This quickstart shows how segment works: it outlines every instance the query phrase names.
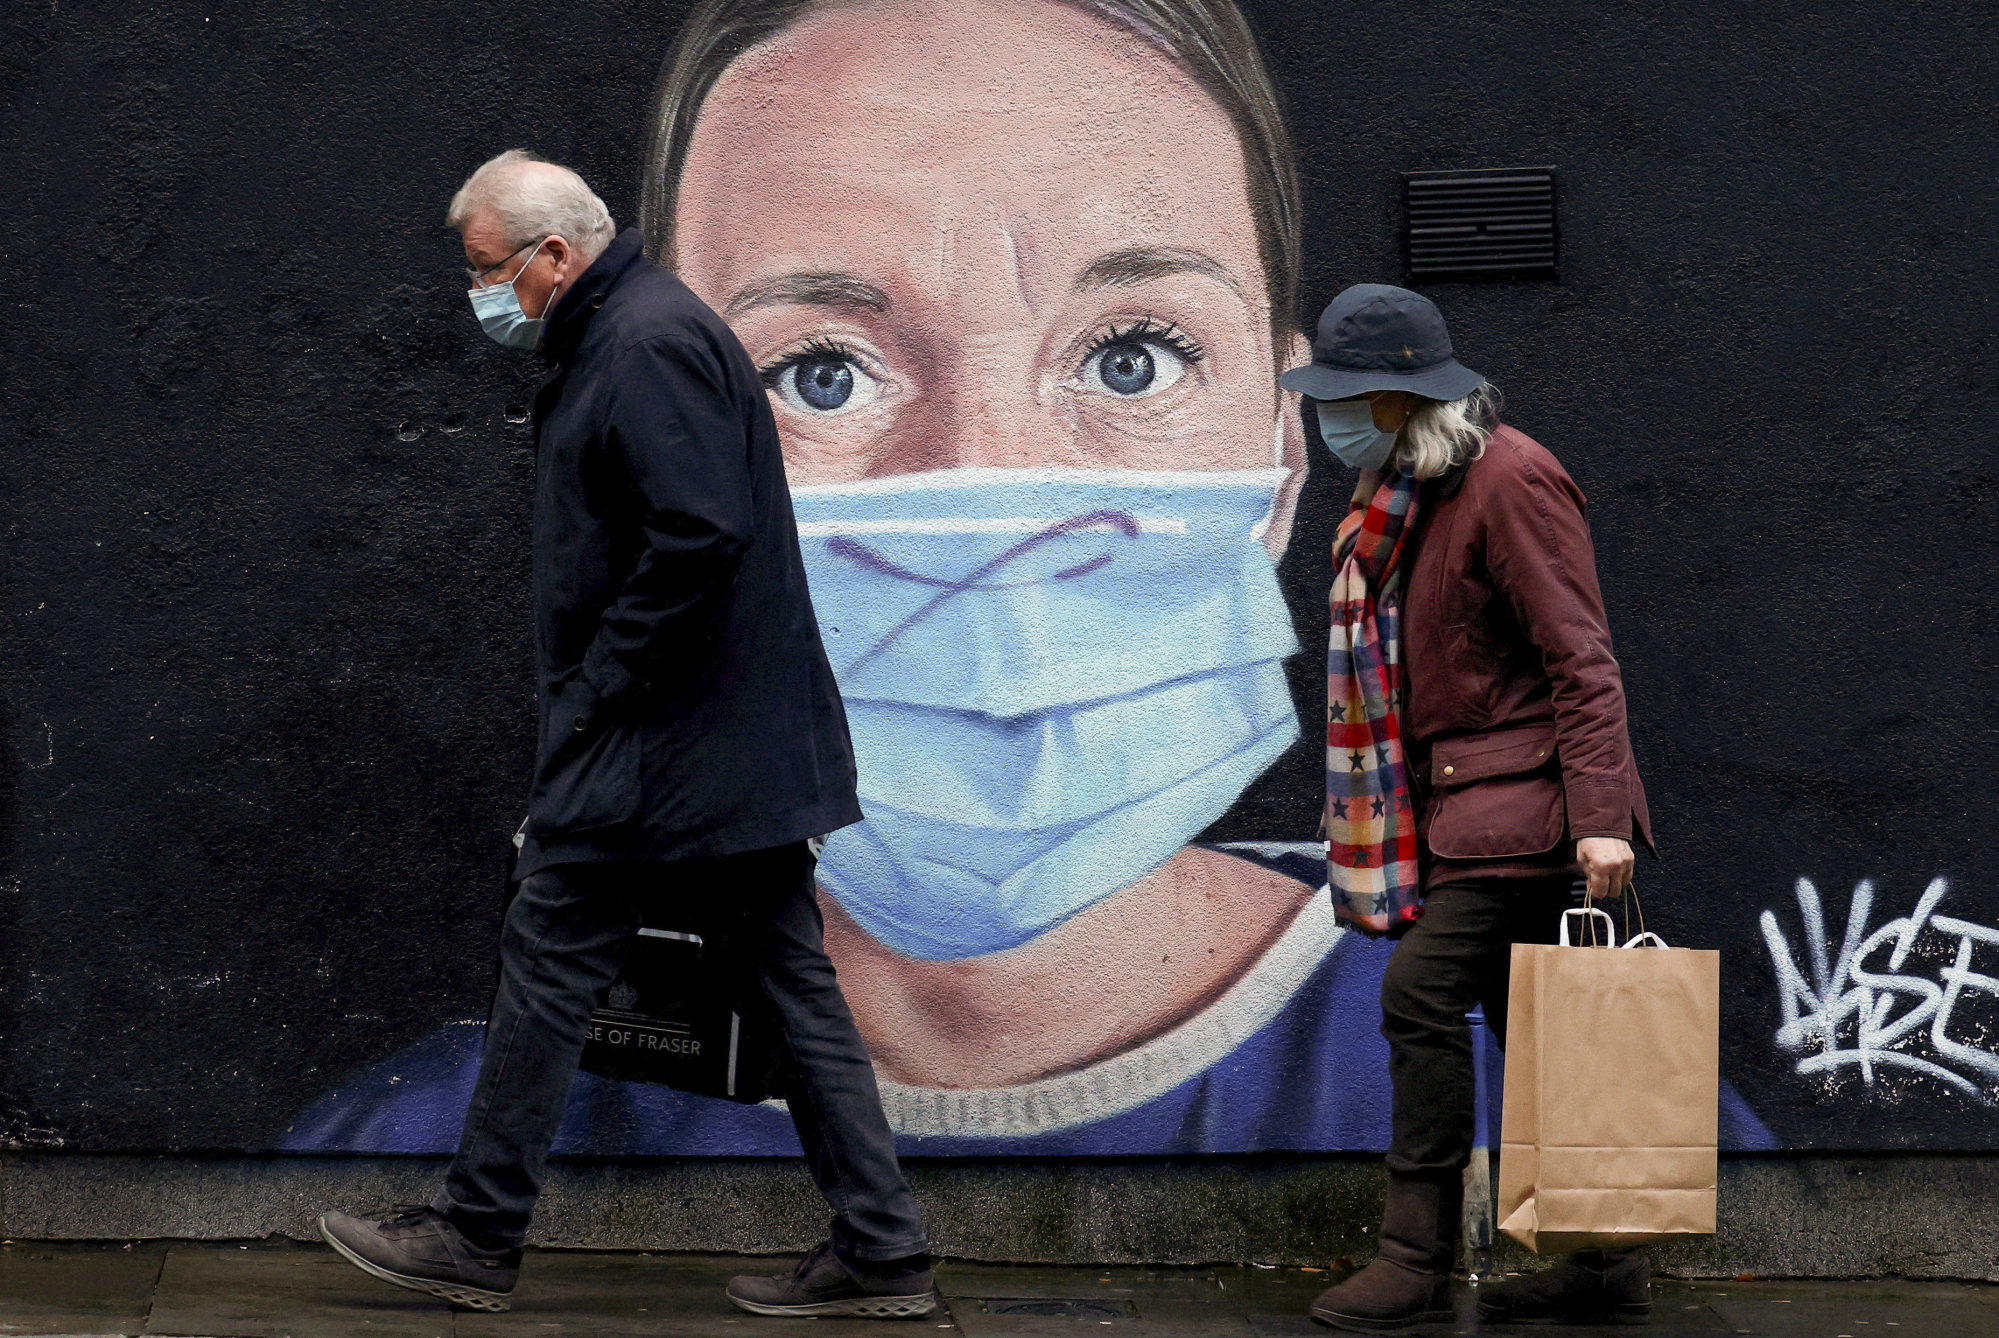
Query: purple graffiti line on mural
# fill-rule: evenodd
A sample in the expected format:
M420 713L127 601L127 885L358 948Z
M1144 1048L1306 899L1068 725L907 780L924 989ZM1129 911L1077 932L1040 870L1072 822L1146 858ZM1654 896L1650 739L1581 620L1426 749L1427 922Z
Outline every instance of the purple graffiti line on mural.
M1795 887L1812 979L1801 972L1775 913L1766 909L1759 920L1777 977L1784 1019L1774 1038L1782 1049L1802 1056L1795 1069L1803 1075L1855 1065L1870 1087L1879 1068L1897 1068L1926 1076L1989 1105L1997 1103L1987 1085L1999 1082L1999 1054L1951 1035L1952 1017L1967 993L1999 999L1999 978L1970 969L1978 945L1999 949L1999 930L1933 913L1949 888L1946 879L1936 878L1928 885L1911 914L1869 931L1874 892L1872 880L1859 882L1852 896L1838 957L1828 962L1828 944L1818 890L1809 879L1800 879ZM1957 940L1948 965L1938 966L1935 978L1903 970L1927 931L1940 947ZM1887 962L1868 966L1886 948Z
M828 551L876 573L938 588L939 593L895 626L844 671L851 676L952 599L967 592L1012 589L1041 583L1045 580L1071 580L1097 571L1115 559L1113 553L1105 552L1046 576L1012 582L994 582L988 579L1043 544L1065 535L1097 529L1110 529L1134 540L1140 533L1140 524L1131 514L1116 510L1098 510L1069 517L1029 536L959 580L929 576L906 569L858 540L839 535L828 540Z

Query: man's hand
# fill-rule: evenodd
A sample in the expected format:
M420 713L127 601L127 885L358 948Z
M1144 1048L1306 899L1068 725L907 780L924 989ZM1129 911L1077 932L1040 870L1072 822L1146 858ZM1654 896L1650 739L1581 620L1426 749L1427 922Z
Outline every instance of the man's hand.
M1621 839L1602 837L1587 837L1576 842L1576 859L1585 872L1589 897L1598 900L1618 899L1632 882L1635 870L1635 856L1630 842Z

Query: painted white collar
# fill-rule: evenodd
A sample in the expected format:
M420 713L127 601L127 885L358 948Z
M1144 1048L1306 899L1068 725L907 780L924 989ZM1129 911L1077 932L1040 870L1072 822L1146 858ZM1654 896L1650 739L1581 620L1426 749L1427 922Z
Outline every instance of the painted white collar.
M1276 943L1214 1003L1172 1029L1132 1049L1078 1070L1015 1086L984 1089L945 1089L904 1085L878 1076L883 1104L891 1127L897 1134L944 1137L1029 1137L1121 1115L1158 1098L1226 1057L1277 1016L1345 934L1323 889L1308 899Z

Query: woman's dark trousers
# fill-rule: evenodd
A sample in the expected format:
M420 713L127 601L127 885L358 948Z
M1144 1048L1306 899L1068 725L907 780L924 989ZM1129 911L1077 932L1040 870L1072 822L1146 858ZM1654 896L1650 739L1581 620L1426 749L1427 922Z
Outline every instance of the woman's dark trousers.
M432 1205L477 1243L493 1248L520 1245L543 1182L547 1154L563 1115L594 1005L616 976L639 924L640 910L684 905L709 916L726 909L746 963L766 996L789 1054L789 1106L815 1182L834 1210L832 1240L839 1254L856 1261L899 1259L926 1250L919 1209L898 1164L871 1062L826 955L811 852L804 842L740 855L663 863L577 863L545 868L524 880L504 919L500 978L460 1148Z
M1512 943L1556 942L1561 913L1570 907L1574 878L1566 873L1549 877L1475 879L1441 885L1427 895L1422 915L1398 942L1384 974L1382 987L1383 1033L1389 1044L1393 1095L1391 1144L1386 1162L1393 1173L1418 1176L1457 1176L1469 1162L1474 1130L1476 1098L1468 1011L1480 1006L1495 1037L1504 1046Z

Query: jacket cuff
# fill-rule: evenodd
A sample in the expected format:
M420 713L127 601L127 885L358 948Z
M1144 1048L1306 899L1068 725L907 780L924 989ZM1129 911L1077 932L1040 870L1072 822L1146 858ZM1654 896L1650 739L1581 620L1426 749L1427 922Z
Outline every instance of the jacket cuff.
M1565 798L1567 806L1569 833L1572 839L1603 836L1630 841L1635 839L1635 816L1625 781L1620 777L1570 777L1565 779Z

